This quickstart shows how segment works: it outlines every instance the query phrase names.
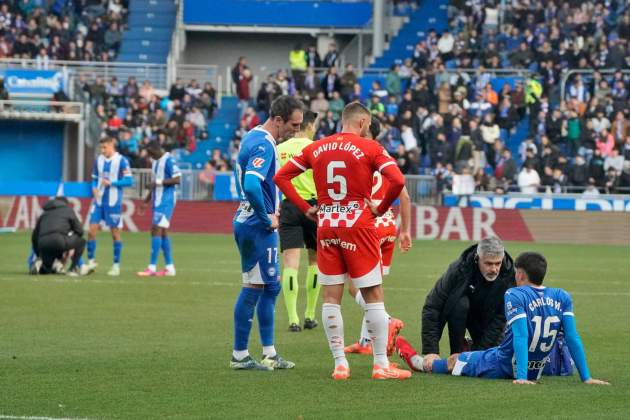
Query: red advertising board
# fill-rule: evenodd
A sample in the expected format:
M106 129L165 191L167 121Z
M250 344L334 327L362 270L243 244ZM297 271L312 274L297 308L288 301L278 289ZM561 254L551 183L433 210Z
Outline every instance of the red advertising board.
M217 202L181 201L177 203L171 224L171 231L176 232L201 233L232 233L232 220L237 204L233 202ZM37 219L42 212L42 207L49 197L19 196L1 196L0 201L0 219L1 227L9 227L19 229L32 229L35 225ZM144 213L141 209L141 201L125 199L123 203L122 217L125 230L131 231L149 231L151 226L151 211L148 207ZM70 203L80 220L86 224L91 200L85 199L69 198Z

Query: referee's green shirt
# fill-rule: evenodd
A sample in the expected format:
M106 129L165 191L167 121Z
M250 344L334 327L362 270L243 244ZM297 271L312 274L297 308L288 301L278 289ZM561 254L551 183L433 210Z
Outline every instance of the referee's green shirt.
M279 155L280 166L284 166L291 158L299 153L303 148L312 143L312 140L305 138L291 138L277 146L278 155ZM316 199L317 196L312 170L308 169L307 171L292 180L292 183L298 193L303 199L308 200Z

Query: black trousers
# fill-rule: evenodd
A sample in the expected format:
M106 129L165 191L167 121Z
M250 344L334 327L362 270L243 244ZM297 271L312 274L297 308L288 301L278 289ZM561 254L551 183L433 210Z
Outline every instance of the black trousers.
M42 236L38 241L38 255L42 260L42 266L40 270L40 274L49 274L53 272L52 267L54 260L63 258L63 254L67 251L74 250L74 254L72 260L71 269L76 267L83 253L86 243L85 239L76 235L68 236L58 233Z
M468 296L463 296L456 304L447 320L450 348L451 354L458 353L471 350L470 346L465 339L466 330L468 330L474 343L479 340L483 333L483 327L477 319L469 315L470 309L470 301Z

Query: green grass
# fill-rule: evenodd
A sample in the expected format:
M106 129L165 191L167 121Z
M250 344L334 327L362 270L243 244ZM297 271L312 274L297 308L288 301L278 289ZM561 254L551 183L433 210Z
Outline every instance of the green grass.
M293 371L259 372L235 372L228 369L232 340L232 308L240 286L238 254L230 236L173 235L173 244L178 276L172 279L140 279L133 274L146 266L149 242L147 234L124 235L123 274L119 279L104 276L111 259L111 240L104 234L99 237L98 260L101 264L97 274L79 279L57 276L29 276L24 274L28 242L27 234L0 234L3 261L0 265L0 416L88 417L96 419L299 418L310 419L333 418L532 418L630 418L628 353L630 281L630 260L627 248L602 246L507 244L512 255L529 248L543 252L550 261L548 284L565 288L574 296L576 317L594 376L612 381L612 387L591 387L580 384L577 378L544 378L538 386L520 388L508 382L416 374L407 382L375 382L370 379L371 357L350 357L353 376L347 383L335 383L329 377L333 364L322 328L297 334L286 332L287 318L281 297L277 311L276 346L282 355L298 364ZM387 310L407 323L403 333L415 345L419 344L420 310L426 294L440 273L467 245L461 242L417 242L409 255L396 255L391 276L385 280ZM347 343L357 338L361 313L352 299L345 298L343 309ZM253 329L250 349L255 356L261 355L257 328ZM304 308L305 296L301 293L299 307ZM442 354L449 349L443 340Z

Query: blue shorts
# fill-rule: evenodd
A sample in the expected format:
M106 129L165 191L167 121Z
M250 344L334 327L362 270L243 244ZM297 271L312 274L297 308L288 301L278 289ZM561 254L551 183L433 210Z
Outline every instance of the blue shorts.
M464 376L491 379L508 379L513 378L513 375L507 374L502 367L498 357L498 348L494 347L483 351L464 352L459 355L454 368L452 374L456 376Z
M280 269L278 257L278 235L276 231L271 231L265 228L237 222L233 224L234 235L239 252L241 256L241 261L243 277L243 283L254 284L267 284L279 281Z
M153 208L152 225L157 226L163 228L169 228L174 209L174 206L169 206L162 205Z
M121 206L117 206L111 207L109 206L99 205L94 201L90 209L89 220L89 224L99 224L103 222L110 228L123 228L123 223L121 215Z

